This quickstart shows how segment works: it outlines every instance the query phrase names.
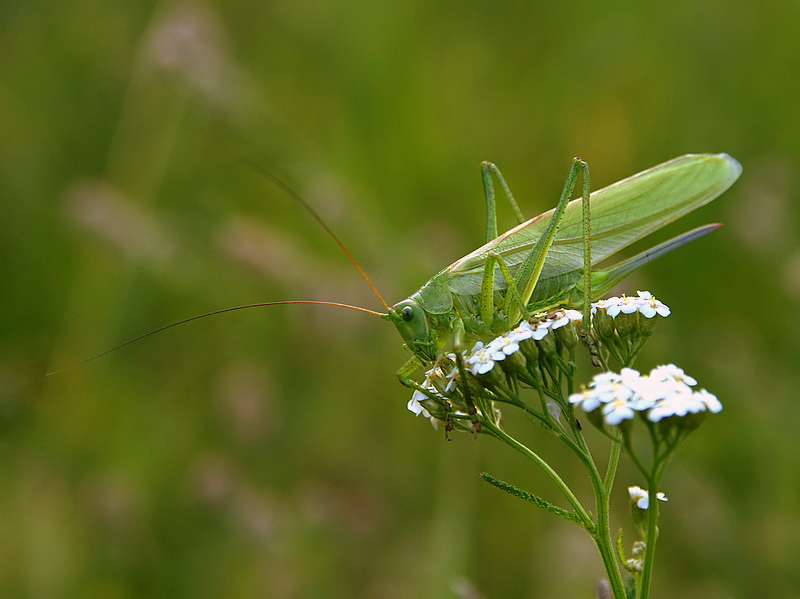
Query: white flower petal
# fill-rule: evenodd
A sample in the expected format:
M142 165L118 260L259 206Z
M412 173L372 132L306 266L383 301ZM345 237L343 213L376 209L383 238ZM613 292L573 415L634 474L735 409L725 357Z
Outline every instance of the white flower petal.
M419 402L428 399L426 395L419 391L415 391L407 405L408 410L415 414L417 416L422 415L426 418L432 418L428 410Z
M537 341L542 339L548 334L549 328L545 323L539 323L533 330L532 335L532 339Z
M503 359L507 356L512 354L519 350L518 342L513 334L513 330L494 339L487 347L490 348L493 354L502 354L502 357L496 358L494 359Z
M721 403L716 396L703 389L695 393L696 398L705 405L706 410L713 413L719 413L723 408Z
M633 418L635 413L628 402L616 399L604 405L602 411L606 424L613 426L619 425L622 421Z
M482 343L478 342L481 345L476 344L477 351L474 351L467 359L467 363L472 366L471 371L475 375L488 373L494 366L495 360L494 356L497 355L490 350L488 346L484 348Z
M685 373L682 369L673 364L667 364L656 367L651 371L650 376L652 378L665 381L673 380L689 386L693 386L697 384L697 381L693 378Z

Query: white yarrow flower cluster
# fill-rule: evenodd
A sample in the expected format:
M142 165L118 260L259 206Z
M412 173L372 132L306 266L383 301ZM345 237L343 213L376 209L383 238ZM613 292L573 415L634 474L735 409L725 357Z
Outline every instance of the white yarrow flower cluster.
M519 350L519 342L530 339L537 341L543 339L549 331L558 329L574 321L582 320L582 314L575 310L564 309L545 314L538 314L534 317L542 319L532 324L524 319L516 328L501 335L485 345L481 342L476 343L466 361L474 375L485 374L492 370L496 362L502 361Z
M605 310L607 314L613 318L620 314L631 314L638 312L647 318L652 318L657 315L665 317L671 313L670 308L657 299L649 291L637 291L637 297L631 297L623 295L620 297L613 297L601 300L592 304L591 312L593 316L597 310Z
M600 408L605 424L609 426L616 426L626 420L633 419L637 413L644 413L649 421L654 422L673 416L681 417L706 411L716 413L722 410L722 405L715 396L703 389L698 391L691 389L697 384L696 380L685 374L683 370L674 365L670 364L654 368L648 375L642 375L636 370L625 368L619 373L607 372L595 376L589 386L581 392L570 396L569 402L580 406L588 413Z

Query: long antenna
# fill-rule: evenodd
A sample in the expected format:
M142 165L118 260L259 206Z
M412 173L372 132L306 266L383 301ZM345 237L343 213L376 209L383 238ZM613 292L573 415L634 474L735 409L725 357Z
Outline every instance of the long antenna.
M47 373L48 376L64 372L97 359L123 347L165 330L202 318L234 311L252 308L278 305L301 304L324 305L349 309L381 317L387 316L379 312L352 305L334 302L310 300L291 300L289 301L261 302L221 309L190 317L161 327L136 337L86 359L66 367ZM349 251L312 207L296 192L280 179L259 165L242 157L236 157L240 163L252 169L266 178L286 193L308 213L324 230L334 241L361 275L387 312L391 311L390 307L380 294L369 278Z
M221 309L190 317L155 329L124 342L91 357L63 368L45 374L48 376L61 373L85 364L126 346L163 331L192 321L211 316L246 309L278 305L301 304L324 305L349 309L362 312L381 317L382 313L356 306L333 302L309 300L292 300L286 301L265 302L243 305Z
M361 275L378 299L388 312L391 308L378 291L370 279L357 262L345 246L325 222L317 213L301 196L285 183L277 177L259 165L243 157L238 157L237 160L244 165L249 167L266 178L286 193L308 213L324 230L338 246Z

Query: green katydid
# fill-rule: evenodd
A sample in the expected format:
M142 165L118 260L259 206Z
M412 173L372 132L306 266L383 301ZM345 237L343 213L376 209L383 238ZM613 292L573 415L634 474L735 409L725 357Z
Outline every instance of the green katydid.
M337 302L309 301L262 302L213 311L158 328L86 360L92 360L157 332L211 315L249 308L285 304L321 304L357 310L386 318L395 325L413 356L411 366L433 362L448 350L465 348L467 343L508 329L530 314L561 307L581 308L587 316L590 304L630 273L659 256L714 230L720 225L707 225L684 233L608 268L595 270L594 266L620 250L712 200L729 188L741 173L741 164L726 154L697 154L678 157L590 194L588 165L575 158L557 208L525 221L501 173L493 164L483 163L482 170L487 206L487 243L439 272L408 298L390 307L343 244L309 205L283 182L253 164L247 163L282 188L318 222L348 257L386 309L386 314ZM497 179L521 224L502 234L497 234L493 177ZM583 198L569 201L579 174L583 177Z
M659 256L712 231L720 225L707 225L685 233L606 269L594 269L595 265L627 246L714 199L731 186L741 173L741 165L727 154L698 154L679 157L589 194L588 166L575 158L558 207L524 222L507 185L494 165L485 163L483 168L488 210L487 243L441 271L407 299L390 308L387 317L394 323L412 353L424 363L434 360L454 342L461 348L480 337L498 333L516 325L522 316L559 307L582 308L586 316L591 301L600 297L627 275ZM495 235L492 175L498 178L521 223L500 236ZM569 202L580 169L583 173L583 198Z

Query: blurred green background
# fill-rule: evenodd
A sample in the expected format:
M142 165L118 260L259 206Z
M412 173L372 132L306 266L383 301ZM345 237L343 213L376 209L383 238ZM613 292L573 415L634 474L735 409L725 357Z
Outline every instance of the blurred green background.
M268 300L323 299L380 307L331 239L283 193L237 160L250 160L281 177L320 211L391 303L404 298L440 269L482 243L484 213L478 163L496 161L529 216L553 207L574 154L590 161L595 189L685 152L728 152L744 163L744 175L729 193L658 235L658 240L705 222L725 222L725 228L630 278L623 290L648 289L673 308L639 361L641 369L676 361L723 401L726 409L689 438L667 471L654 597L800 597L800 462L797 457L800 266L797 175L800 158L800 2L569 3L388 1L198 2L34 0L0 3L0 502L0 595L7 597L590 597L601 570L595 550L583 532L479 481L481 469L557 501L554 491L524 460L488 438L457 437L451 444L404 408L410 394L393 377L405 357L397 333L386 323L362 314L307 306L274 307L213 317L165 332L57 376L43 376L160 325L217 308ZM578 463L535 428L528 440L589 498ZM623 463L615 499L614 527L630 528L625 486L644 482Z

